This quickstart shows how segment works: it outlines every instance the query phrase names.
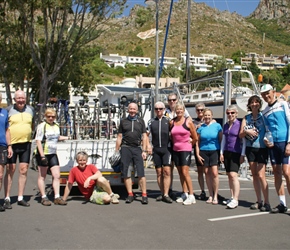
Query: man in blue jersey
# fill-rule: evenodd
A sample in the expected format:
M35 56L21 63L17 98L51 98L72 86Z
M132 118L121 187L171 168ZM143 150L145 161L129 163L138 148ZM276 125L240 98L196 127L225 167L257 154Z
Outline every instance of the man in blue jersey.
M5 166L7 163L7 158L11 158L13 154L12 148L11 145L11 140L9 127L8 118L8 113L6 109L0 108L0 192L2 187L2 182L4 174ZM1 212L5 211L5 207L1 205L0 206L0 212ZM0 92L0 104L2 100L2 95Z
M287 212L286 200L285 195L284 187L282 179L282 173L286 179L287 188L290 195L290 166L289 162L290 158L290 113L288 103L284 101L277 100L275 96L275 92L273 88L270 84L266 84L261 87L261 94L264 100L269 105L262 111L265 123L266 129L267 131L269 129L272 134L274 145L270 143L270 141L265 138L264 140L267 147L269 147L269 152L274 175L275 185L276 191L279 197L279 205L271 210L272 213L283 213Z

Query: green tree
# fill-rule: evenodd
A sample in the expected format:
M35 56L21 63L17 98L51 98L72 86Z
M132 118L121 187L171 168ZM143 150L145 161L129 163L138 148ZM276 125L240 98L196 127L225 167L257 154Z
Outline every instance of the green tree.
M235 63L236 64L241 64L241 58L244 57L245 57L245 52L239 50L235 52L231 55L232 60L233 59Z
M130 50L128 53L129 56L133 56L142 57L144 56L144 53L142 47L138 45L134 50Z
M24 1L20 0L14 0L21 19L27 28L31 55L34 63L39 71L41 76L39 88L39 103L46 103L48 98L48 94L51 88L55 83L60 71L69 60L74 53L82 47L99 37L105 30L106 25L103 25L112 17L121 14L126 0L101 0L97 1L89 0L74 1L66 0L59 1L33 0Z

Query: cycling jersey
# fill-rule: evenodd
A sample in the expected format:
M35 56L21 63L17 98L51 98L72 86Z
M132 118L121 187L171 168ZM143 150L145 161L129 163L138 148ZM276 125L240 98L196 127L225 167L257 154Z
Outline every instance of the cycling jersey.
M271 105L269 105L262 111L266 125L271 132L273 137L274 142L290 142L289 126L290 122L290 113L288 103L285 101L276 101Z
M170 138L169 131L170 133L169 119L166 117L164 116L160 119L156 118L158 117L153 118L148 121L148 132L151 133L152 137L152 144L154 148L159 147L168 147L168 144L170 140Z

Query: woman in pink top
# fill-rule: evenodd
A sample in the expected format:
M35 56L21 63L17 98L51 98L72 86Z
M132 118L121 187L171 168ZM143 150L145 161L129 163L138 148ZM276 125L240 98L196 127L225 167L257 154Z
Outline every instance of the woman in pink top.
M183 104L177 103L175 108L176 116L171 122L171 133L173 148L172 158L178 170L182 187L183 189L183 193L181 197L184 205L190 205L196 203L195 198L193 194L193 190L192 181L189 172L189 168L191 161L191 156L192 146L196 144L197 138L195 127L191 119L188 119L184 117L185 108ZM184 191L189 190L189 194Z

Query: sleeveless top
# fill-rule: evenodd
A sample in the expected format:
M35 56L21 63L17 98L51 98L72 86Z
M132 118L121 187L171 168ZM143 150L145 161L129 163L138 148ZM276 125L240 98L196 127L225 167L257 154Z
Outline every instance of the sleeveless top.
M175 118L173 121L173 126L171 130L171 133L173 145L173 150L176 151L187 151L191 152L192 150L192 145L190 142L190 138L191 134L190 133L190 129L186 126L186 122L187 118L185 118L185 120L183 124L181 125L176 125L175 122Z

